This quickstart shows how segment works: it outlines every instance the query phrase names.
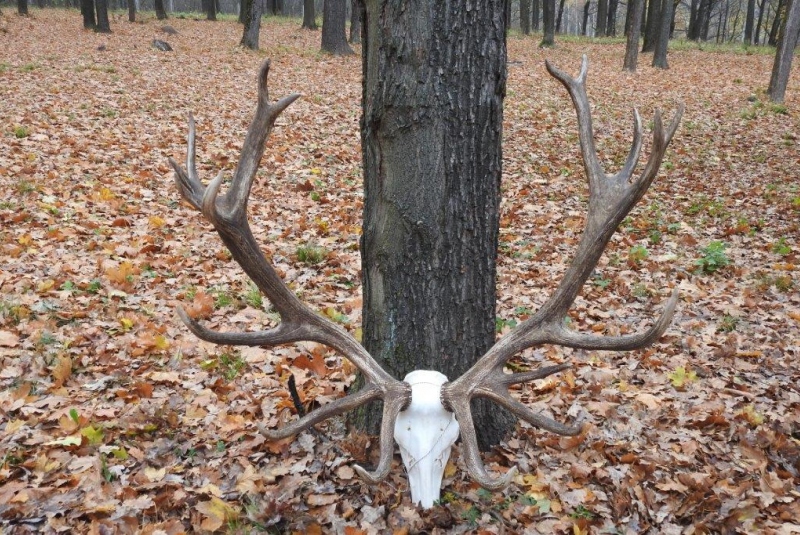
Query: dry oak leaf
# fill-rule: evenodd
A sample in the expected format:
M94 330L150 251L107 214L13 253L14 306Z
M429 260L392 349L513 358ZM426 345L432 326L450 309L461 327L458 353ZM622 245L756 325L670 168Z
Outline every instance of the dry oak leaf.
M0 346L5 347L16 347L19 343L19 337L13 333L6 331L0 331Z
M238 517L238 513L235 509L219 498L212 497L211 500L204 502L199 502L195 507L196 510L205 516L204 520L200 523L202 528L210 531L216 531L225 523L233 521Z

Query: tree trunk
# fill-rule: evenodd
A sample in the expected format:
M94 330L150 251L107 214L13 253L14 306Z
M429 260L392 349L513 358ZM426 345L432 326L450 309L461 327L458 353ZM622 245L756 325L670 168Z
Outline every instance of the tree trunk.
M259 44L260 24L264 8L263 0L244 0L243 5L245 12L245 21L242 39L241 38L240 45L252 50L259 50Z
M83 20L83 27L86 29L94 29L97 24L95 14L95 9L94 0L81 0L81 12Z
M701 0L700 5L700 12L699 16L700 32L699 38L704 41L708 41L710 27L711 15L713 8L714 0Z
M638 55L639 39L644 0L628 0L631 4L632 11L628 20L626 31L627 35L626 51L625 55L623 69L632 72L636 72L638 60Z
M540 44L540 47L550 47L554 46L555 14L555 0L541 0L542 4L544 33L543 31L543 38Z
M531 7L531 24L532 30L538 32L540 29L540 20L541 0L532 0Z
M616 36L617 13L619 1L618 0L609 0L608 11L608 19L606 29L606 35L612 37Z
M755 30L754 44L758 45L761 44L761 30L764 16L764 12L768 9L768 0L762 0L759 6L759 14L758 19Z
M111 33L108 11L108 0L95 0L97 19L97 24L94 30L101 33Z
M156 14L158 20L163 20L167 19L167 14L164 5L163 0L154 0L154 7Z
M28 8L28 4L27 0L17 0L17 11L18 15L23 16L28 16L29 13Z
M136 4L135 0L127 0L128 16L128 21L131 22L135 22L136 18Z
M565 0L560 0L559 2L559 6L556 23L556 27L555 31L558 33L561 33L561 27L564 8L565 4Z
M800 37L800 0L791 0L787 10L786 23L777 48L768 90L768 94L772 102L783 103L792 63L794 50Z
M495 264L498 241L503 105L506 83L505 0L484 0L472 3L417 0L413 8L391 0L366 0L363 42L363 115L361 123L365 190L362 246L364 346L388 372L398 378L415 369L435 369L455 380L493 344L495 337ZM496 443L511 429L514 420L494 406L479 402L474 412L481 448ZM359 416L374 430L380 414L373 405Z
M700 0L691 0L689 11L689 21L687 31L687 39L695 41L699 39L699 31L698 20Z
M778 6L776 12L769 35L768 42L769 46L777 46L778 42L781 25L786 5L786 0L779 0Z
M744 44L749 45L753 43L753 39L755 18L755 14L756 0L748 0L747 5L747 10L744 34Z
M354 44L361 44L361 21L362 11L361 2L358 0L351 0L351 13L350 30L349 43Z
M608 12L608 0L598 0L597 7L597 12L594 37L602 37L606 35L606 28Z
M321 50L337 55L349 55L354 53L347 41L346 34L346 0L325 0L323 10L323 21L321 41Z
M202 0L202 7L206 14L206 19L210 21L216 21L216 15L217 11L216 6L216 0Z
M315 7L315 0L303 0L303 17L302 28L312 30L317 30Z
M523 35L529 35L531 30L530 19L530 8L531 10L530 0L520 0L519 4L520 10L520 28Z
M672 16L674 5L672 0L662 0L658 34L652 65L654 67L668 69L667 53Z
M583 17L582 34L587 37L588 34L589 15L590 11L590 0L586 0L584 4L583 11Z
M648 0L648 6L647 19L642 52L652 52L655 50L658 37L661 7L661 0Z

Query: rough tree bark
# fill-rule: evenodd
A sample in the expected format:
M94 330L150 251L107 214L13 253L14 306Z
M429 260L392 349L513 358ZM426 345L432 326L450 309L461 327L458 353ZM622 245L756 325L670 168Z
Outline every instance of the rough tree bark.
M252 50L259 50L259 45L260 24L263 13L264 7L264 0L243 0L243 8L245 12L243 35L239 45Z
M303 17L302 28L312 30L317 30L315 6L315 0L303 0Z
M206 14L206 19L210 21L216 21L216 17L217 9L216 0L202 0L201 4L202 4L203 9Z
M787 9L786 23L777 49L768 90L768 94L772 102L783 103L792 63L794 50L800 37L800 0L791 0Z
M745 25L744 36L744 43L748 45L752 44L753 40L755 18L755 14L756 0L747 0L747 8Z
M80 2L83 25L84 29L94 29L97 23L96 21L94 0L81 0Z
M647 0L648 4L647 13L646 27L644 35L642 52L653 52L656 46L656 42L658 38L661 9L662 4L661 0Z
M786 10L786 0L779 0L778 5L768 38L768 44L771 46L777 46L779 37L780 31Z
M323 51L331 53L335 55L347 55L354 54L354 52L347 42L346 31L346 0L325 0L323 8L323 23L321 35L321 47Z
M543 37L539 47L550 47L554 46L555 22L555 0L541 0L542 4L543 24L544 28Z
M626 32L627 36L626 51L624 61L623 69L632 72L636 72L638 60L639 39L644 0L628 0L631 4L631 12L627 22Z
M163 0L154 0L154 7L156 14L158 20L166 20L168 17L164 5Z
M100 33L111 33L110 24L108 13L108 0L95 0L95 4L97 17L97 24L94 30Z
M364 346L397 379L415 369L435 369L455 380L491 346L495 338L495 264L498 241L503 105L506 83L505 0L484 0L472 3L425 0L412 0L405 5L389 0L365 0L363 33L363 115L361 125L365 183L364 226L362 242ZM514 420L493 406L478 404L475 415L482 448L494 444L510 430ZM372 430L381 414L372 407L359 416Z
M608 0L598 0L597 6L597 14L595 28L595 37L602 37L606 35L606 28L608 12Z
M362 9L360 0L351 0L351 13L350 30L349 43L354 44L361 44L361 15Z
M670 28L674 6L673 0L662 0L661 5L658 35L654 52L652 66L657 68L668 69L667 53L670 34Z
M616 33L617 13L619 1L617 0L609 0L608 11L608 18L606 28L606 36L616 37Z
M530 0L520 0L519 4L520 12L520 28L523 35L529 35L531 30L530 19L531 19L530 8L531 10Z

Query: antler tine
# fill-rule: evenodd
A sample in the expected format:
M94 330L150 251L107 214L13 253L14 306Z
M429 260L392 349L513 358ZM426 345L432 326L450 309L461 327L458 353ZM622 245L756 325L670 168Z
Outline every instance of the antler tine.
M467 464L474 479L488 488L498 488L510 480L508 476L496 479L490 477L481 463L469 403L473 397L485 397L499 404L533 425L563 435L579 434L582 425L567 426L534 412L514 399L508 391L510 385L541 378L566 369L567 365L550 366L536 371L507 375L503 371L506 362L514 355L527 348L547 343L585 349L636 349L657 341L669 324L677 305L678 293L674 291L660 317L650 329L640 334L616 337L602 337L567 331L562 320L594 268L617 227L647 190L656 176L667 147L676 131L684 110L681 104L669 127L664 129L659 111L655 112L652 150L641 176L631 181L643 145L640 113L634 108L634 132L632 145L623 168L616 175L605 175L595 149L590 108L585 86L588 64L587 57L583 56L580 73L575 79L546 62L547 70L565 86L571 96L577 115L581 148L590 192L585 228L574 257L556 290L536 313L500 340L471 368L459 378L442 386L442 403L454 412L460 424Z
M250 193L267 140L277 118L300 95L292 94L271 105L268 90L269 61L264 61L259 74L257 107L243 144L239 161L228 190L223 196L219 194L223 177L222 172L204 188L195 167L195 123L190 113L186 171L170 158L178 188L184 198L204 215L213 225L232 256L280 314L281 322L277 327L264 331L240 333L225 333L207 329L179 308L177 313L190 330L201 339L220 344L258 346L271 346L304 340L321 343L336 350L352 362L365 375L366 383L362 390L321 407L277 431L269 431L260 426L262 434L271 440L291 436L324 420L381 397L390 411L386 413L393 427L396 416L410 401L411 392L410 386L391 377L349 333L331 321L316 313L303 304L283 282L264 255L255 239L247 219L247 205ZM393 428L387 428L386 420L381 432L381 466L371 477L376 480L385 476L391 463Z
M488 472L482 462L470 406L468 398L453 398L444 395L446 384L442 387L442 401L445 407L454 413L459 425L462 447L462 456L468 472L473 479L484 488L491 490L498 490L504 488L511 482L518 472L516 466L511 467L505 474L493 478Z
M399 413L407 408L411 394L411 386L404 382L397 382L391 386L395 392L391 395L384 396L384 402L380 433L380 453L379 462L374 472L369 472L359 465L353 466L357 473L365 480L374 484L384 479L390 472L394 449L394 429Z

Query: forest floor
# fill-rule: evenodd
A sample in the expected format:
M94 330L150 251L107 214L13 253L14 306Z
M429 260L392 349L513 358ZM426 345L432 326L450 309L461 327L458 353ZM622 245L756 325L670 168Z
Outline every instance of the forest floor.
M170 18L177 35L167 35L152 17L134 25L115 13L110 36L83 31L78 11L32 11L32 17L0 16L0 532L96 533L266 532L279 533L800 533L800 68L796 68L783 106L774 106L764 96L773 56L682 47L669 53L670 70L651 70L647 54L637 75L621 72L624 45L571 40L540 51L537 38L509 37L497 333L505 332L541 304L563 274L582 228L587 198L573 109L565 90L545 73L544 58L574 74L587 53L598 149L609 172L618 169L631 143L631 106L639 107L648 133L656 106L670 118L681 101L687 110L655 184L621 228L569 314L575 329L614 334L647 327L674 287L680 290L679 310L665 336L652 348L631 353L566 350L554 346L525 351L515 362L520 368L569 361L571 370L515 391L523 401L561 421L585 420L587 430L576 438L559 437L523 424L483 460L496 473L518 464L521 474L505 491L485 492L467 478L457 444L445 477L441 504L425 512L412 505L399 456L387 481L371 487L354 474L353 463L370 463L370 439L334 421L291 440L268 444L256 431L256 421L271 427L296 416L285 384L292 373L305 404L324 403L342 395L353 379L353 365L323 348L304 343L272 350L219 347L198 340L176 319L175 306L184 305L211 327L247 331L274 324L276 317L198 214L178 199L167 157L185 158L188 113L193 110L198 126L198 168L205 179L233 169L256 99L256 72L265 57L271 58L270 88L273 99L296 91L304 95L281 116L266 150L250 210L252 228L286 281L308 303L359 336L361 305L358 244L362 203L360 172L360 56L332 57L319 52L319 32L301 31L297 20L266 19L258 53L241 50L237 23ZM150 45L154 38L167 40L175 51L162 53Z

